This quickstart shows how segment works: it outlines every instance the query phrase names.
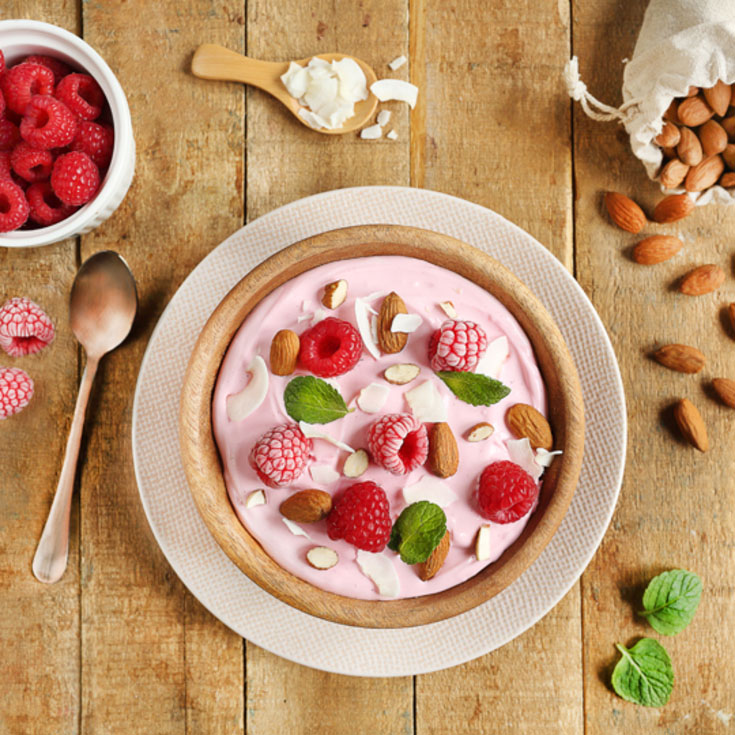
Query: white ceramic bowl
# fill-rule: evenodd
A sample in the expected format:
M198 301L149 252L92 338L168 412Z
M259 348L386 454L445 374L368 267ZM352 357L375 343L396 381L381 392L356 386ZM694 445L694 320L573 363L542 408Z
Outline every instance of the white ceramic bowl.
M135 145L129 107L121 85L107 64L95 50L76 35L54 25L30 20L0 20L0 46L8 66L31 54L44 54L58 58L76 69L82 70L94 77L104 93L111 111L115 138L112 160L100 188L94 199L57 224L33 230L20 230L0 234L0 247L31 247L45 245L87 232L96 227L109 217L121 203L131 184L135 165Z

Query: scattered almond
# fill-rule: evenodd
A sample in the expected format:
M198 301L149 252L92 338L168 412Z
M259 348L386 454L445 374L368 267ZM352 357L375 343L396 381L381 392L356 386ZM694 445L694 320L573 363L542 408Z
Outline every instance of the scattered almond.
M673 194L666 197L659 202L654 211L653 216L654 221L662 224L674 222L682 219L689 215L694 208L694 203L687 194Z
M687 174L684 185L686 190L692 192L698 192L709 188L715 184L724 170L724 162L721 156L715 155L705 159L697 165L692 167Z
M482 422L471 427L466 436L468 442L477 442L485 440L491 436L494 432L494 428L490 423Z
M278 331L272 341L270 351L270 357L271 371L276 375L286 376L292 374L296 368L300 347L300 341L298 335L294 332L287 329Z
M264 490L259 489L249 493L246 500L245 505L246 508L250 508L266 504L266 496Z
M701 95L696 95L683 100L678 106L677 114L681 124L690 127L696 127L701 125L708 121L714 115L714 111Z
M720 80L712 87L707 89L703 89L703 94L706 101L718 116L725 116L731 103L732 91L731 86Z
M669 344L663 346L653 353L654 359L662 365L668 368L679 372L691 374L699 372L703 369L706 361L705 355L697 349L683 344Z
M512 406L506 414L506 421L513 434L518 438L528 438L533 449L543 448L550 452L553 446L553 438L550 426L546 418L532 406L525 404L519 403Z
M732 408L735 408L735 380L732 380L724 378L717 378L712 381L713 387L724 404Z
M403 332L393 332L391 329L394 317L398 314L407 314L408 312L402 299L396 292L391 292L384 299L379 313L377 327L379 346L384 353L393 354L401 351L405 346L408 340L408 335Z
M448 530L444 535L427 560L419 565L419 576L423 581L427 581L435 576L443 565L450 549L450 535Z
M605 195L605 204L608 212L613 222L622 229L637 234L646 225L646 217L642 209L630 198L622 194L615 192L607 192Z
M673 189L679 186L684 180L691 167L677 158L672 158L662 169L659 177L662 185L667 189Z
M450 477L457 472L459 461L459 454L456 440L448 423L444 422L438 422L433 424L429 434L429 448L428 461L429 467L434 474L442 478Z
M693 446L701 452L706 452L709 448L709 444L707 434L706 427L700 413L694 404L687 399L681 399L674 409L674 416L677 424L684 438Z
M720 178L718 184L724 188L730 188L735 187L735 172L725 172Z
M719 266L712 264L707 264L699 267L691 271L684 276L679 285L679 291L684 294L692 296L703 295L717 290L725 281L725 273Z
M478 561L482 561L486 560L490 557L491 547L491 526L487 524L483 524L478 530L475 541L475 555Z
M698 136L702 145L702 150L705 157L714 156L724 151L728 144L728 135L724 128L716 120L709 120L698 130Z
M420 374L421 368L417 365L410 363L400 363L388 367L384 372L384 377L387 382L397 385L404 385L411 382Z
M337 308L345 301L348 290L348 284L346 280L341 279L325 286L321 302L325 307L332 310Z
M343 465L343 475L347 477L354 478L360 477L367 470L369 463L368 453L363 449L359 449L348 455Z
M701 142L694 132L688 128L682 127L680 133L680 140L677 146L677 154L680 160L685 164L691 166L696 166L703 160L703 152Z
M449 301L444 301L439 303L439 306L450 319L458 319L458 314L453 304L453 302Z
M661 235L654 235L644 239L635 246L632 255L635 262L644 265L654 265L668 260L681 250L683 244L681 240L675 236Z
M680 137L680 132L678 127L670 121L665 121L661 131L654 139L655 143L662 147L673 147L678 144Z
M327 570L335 566L338 562L339 558L336 551L327 547L312 547L306 554L307 562L314 568L321 570Z
M308 489L297 492L282 502L279 508L280 512L286 519L298 523L312 523L323 519L330 512L332 505L332 499L330 494L324 491L316 489Z

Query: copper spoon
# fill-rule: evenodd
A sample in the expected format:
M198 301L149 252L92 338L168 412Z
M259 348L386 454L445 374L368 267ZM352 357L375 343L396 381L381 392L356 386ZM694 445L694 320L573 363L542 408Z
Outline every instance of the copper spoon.
M343 134L362 128L371 118L376 108L378 100L372 93L368 93L367 99L356 103L354 115L344 122L342 127L331 129L314 127L297 114L301 106L297 100L289 94L280 78L288 70L289 62L270 62L249 58L216 44L204 44L198 48L192 59L191 68L193 74L204 79L237 81L259 88L270 94L284 104L300 122L315 131L326 134ZM374 70L362 60L344 54L334 53L323 53L316 56L328 62L350 58L360 66L365 76L368 89L377 79ZM313 56L295 62L302 66L306 65Z
M86 407L100 359L107 353L120 345L130 332L137 309L137 293L133 276L123 259L114 251L101 251L84 262L74 280L70 300L70 321L72 330L85 351L87 359L80 386L62 468L50 512L33 560L32 569L35 578L46 583L53 583L61 578L67 566L70 509Z

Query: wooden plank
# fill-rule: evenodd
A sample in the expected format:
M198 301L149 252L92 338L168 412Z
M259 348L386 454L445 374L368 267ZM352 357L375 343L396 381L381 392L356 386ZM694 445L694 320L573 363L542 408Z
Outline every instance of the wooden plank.
M615 516L601 548L583 578L586 729L588 735L616 732L714 733L724 731L735 710L735 660L724 653L735 649L735 609L732 529L735 519L732 499L735 491L734 412L713 401L707 386L713 376L735 377L735 350L720 318L721 307L735 299L732 275L732 244L735 228L731 212L724 207L707 206L676 225L646 227L645 233L679 234L686 248L671 261L651 268L635 265L626 254L638 238L612 227L602 209L601 193L612 189L632 195L649 213L661 196L656 185L648 181L642 165L630 153L628 139L620 126L593 122L575 110L575 172L578 194L576 217L579 280L596 305L612 339L621 367L628 402L629 442L626 477ZM591 92L609 104L621 103L622 59L631 56L646 4L644 0L629 3L624 14L614 0L575 3L574 48L580 59L580 69ZM660 639L672 657L676 678L672 699L664 709L640 708L617 698L609 687L610 672L618 656L612 645L617 641L627 645L644 635ZM705 583L702 603L690 627L672 639L660 637L636 615L646 583L658 572L679 566L699 573ZM680 397L689 397L700 409L709 431L712 450L705 456L681 442L672 424L670 405ZM704 372L691 377L669 371L647 359L646 353L669 341L695 345L708 356ZM670 285L692 266L709 262L722 264L729 277L717 295L689 298L670 290Z
M27 409L0 425L0 467L4 468L0 499L0 649L4 658L0 670L0 732L12 734L36 732L77 733L79 714L79 558L76 532L78 525L78 504L74 502L71 515L72 535L67 573L58 584L46 586L33 579L30 566L55 490L76 395L78 376L77 346L67 322L69 288L76 271L77 243L73 238L54 245L31 249L0 249L0 303L13 296L26 296L37 302L50 316L58 331L54 343L37 355L14 359L0 352L0 365L23 368L35 382L35 395ZM76 3L51 6L44 2L13 0L3 5L3 18L31 18L56 24L76 33L80 20Z
M295 123L291 115L275 101L257 90L248 90L247 219L251 220L282 204L316 192L348 186L375 184L409 184L409 137L407 106L390 102L384 107L393 111L391 123L399 135L398 141L364 141L355 135L335 136L318 135ZM289 662L248 643L247 648L247 731L252 734L272 732L338 734L411 732L413 727L412 679L357 679L318 672ZM283 3L275 14L270 3L258 0L248 3L248 55L265 59L303 58L318 52L341 51L362 58L375 68L378 76L407 76L406 67L393 74L385 64L402 53L408 55L408 3L371 0L350 4L318 0L314 3Z
M238 1L213 5L203 0L190 3L90 3L84 5L84 36L108 60L129 97L138 148L136 177L123 205L102 227L82 239L83 257L108 246L122 252L135 274L141 296L140 313L130 341L103 361L88 415L87 447L81 480L82 524L82 731L96 734L131 731L161 733L243 731L242 639L218 624L190 598L161 554L148 527L137 492L131 457L131 412L134 387L146 339L167 300L198 260L242 223L242 171L244 96L241 87L203 82L188 74L189 59L197 44L208 40L241 49L244 39L242 8Z

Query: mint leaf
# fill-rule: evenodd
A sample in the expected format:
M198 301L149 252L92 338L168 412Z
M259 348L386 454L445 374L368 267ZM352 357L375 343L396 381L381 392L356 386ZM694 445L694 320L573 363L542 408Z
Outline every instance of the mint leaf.
M644 610L638 613L645 617L654 629L662 635L673 635L683 630L692 620L700 601L702 589L701 579L694 573L679 569L675 569L663 573L653 578L646 589L642 599Z
M650 707L661 707L668 702L674 684L674 673L670 659L664 647L654 639L642 638L629 650L620 644L616 644L617 649L622 653L622 657L615 666L611 681L614 690L619 696L628 701Z
M401 513L393 526L388 547L399 553L402 561L407 564L416 564L426 561L446 533L446 516L443 510L437 505L429 501L418 501L405 508Z
M511 393L510 388L499 381L482 374L454 371L437 371L437 375L460 400L474 406L489 406L498 402Z
M341 418L351 412L339 392L325 381L313 376L299 376L289 382L284 392L284 402L286 411L290 417L297 421L302 421L312 424L324 424Z

